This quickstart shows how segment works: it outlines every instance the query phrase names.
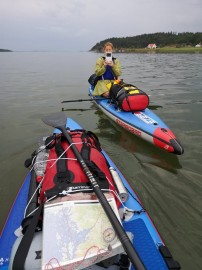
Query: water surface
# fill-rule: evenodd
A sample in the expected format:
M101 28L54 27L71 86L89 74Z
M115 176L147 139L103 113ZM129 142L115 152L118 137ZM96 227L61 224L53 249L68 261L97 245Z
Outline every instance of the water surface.
M185 149L185 153L181 156L176 156L165 152L117 127L110 121L89 102L82 102L61 104L61 100L87 98L88 84L87 79L93 72L95 61L98 55L94 53L44 53L0 53L0 118L1 128L0 139L1 143L0 152L0 227L2 227L13 200L27 172L23 165L24 161L35 150L38 137L51 133L51 128L43 124L41 118L49 113L61 111L63 106L66 115L77 121L87 129L94 131L99 137L103 147L134 188L150 215L176 260L180 262L184 270L196 270L201 269L202 261L202 235L201 231L202 223L202 169L201 165L202 141L202 122L201 118L202 102L202 54L117 54L124 68L122 77L126 82L134 84L150 95L150 108L163 119L178 137Z

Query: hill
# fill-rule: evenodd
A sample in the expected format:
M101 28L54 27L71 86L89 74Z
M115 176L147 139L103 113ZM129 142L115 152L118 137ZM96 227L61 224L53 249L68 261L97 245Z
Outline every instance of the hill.
M0 52L13 52L11 50L5 49L0 49Z
M198 44L202 42L202 32L193 33L191 32L185 32L181 33L169 32L166 33L162 32L158 32L160 33L145 34L129 37L114 37L104 40L101 41L95 45L89 50L92 51L102 51L103 45L108 41L112 42L116 50L131 49L142 48L146 48L148 44L155 43L159 48L169 46L178 48L183 47L189 46L193 47Z

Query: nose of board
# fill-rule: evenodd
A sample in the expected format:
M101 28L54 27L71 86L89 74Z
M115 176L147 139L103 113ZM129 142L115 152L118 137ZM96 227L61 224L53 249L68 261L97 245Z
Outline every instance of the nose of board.
M170 143L172 146L174 150L174 152L173 153L178 155L182 155L184 153L184 149L181 144L180 144L178 140L174 139L172 139L171 138Z
M154 138L153 140L155 145L160 147L168 152L178 155L180 155L184 153L184 150L182 146L172 131L166 128L163 128L157 127L154 133Z

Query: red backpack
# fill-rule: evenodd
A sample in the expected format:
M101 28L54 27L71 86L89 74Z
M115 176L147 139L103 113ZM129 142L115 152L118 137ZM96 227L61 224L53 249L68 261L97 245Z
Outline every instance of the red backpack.
M115 83L111 85L110 92L110 98L117 108L118 108L124 111L136 111L143 110L147 108L149 104L149 98L147 94L143 91L139 89L135 86L130 84L126 84L120 81L121 82L116 83L116 80Z
M47 162L44 176L40 193L40 200L41 202L56 195L58 195L65 190L71 189L72 190L83 191L87 190L92 189L91 185L88 178L81 167L67 141L63 135L59 134L60 135L56 135L53 141L50 145L49 157ZM97 137L91 132L83 130L69 132L73 142L76 146L89 169L98 183L101 189L115 190L115 186L109 168L108 163L101 151L100 143ZM117 200L117 198L115 198L119 206L121 205Z

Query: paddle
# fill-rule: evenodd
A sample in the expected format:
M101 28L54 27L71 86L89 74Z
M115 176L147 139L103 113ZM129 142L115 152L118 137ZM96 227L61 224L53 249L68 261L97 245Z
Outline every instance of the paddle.
M84 172L92 185L94 191L111 223L117 235L134 267L138 270L146 270L139 256L133 246L130 240L119 221L104 195L101 190L97 182L90 171L79 152L77 148L72 142L71 136L68 133L66 129L66 116L62 113L57 113L47 116L42 119L44 123L55 128L59 129L63 134L67 140L79 163L83 169Z
M84 99L70 100L66 100L60 102L62 103L77 102L89 101L98 100L105 100L110 98L92 98L90 99Z

